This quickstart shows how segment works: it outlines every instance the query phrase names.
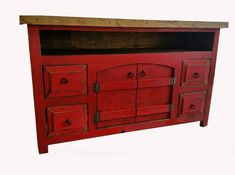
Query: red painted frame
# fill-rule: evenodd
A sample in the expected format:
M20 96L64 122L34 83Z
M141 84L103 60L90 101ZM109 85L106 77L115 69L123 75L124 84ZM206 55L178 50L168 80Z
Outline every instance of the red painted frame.
M146 28L125 28L119 27L115 28L109 27L72 27L50 26L42 26L28 25L28 29L30 53L34 94L37 134L39 153L48 153L48 145L58 143L100 136L119 133L125 131L127 132L137 130L157 127L185 123L189 122L200 121L201 126L207 126L212 90L213 80L215 71L216 59L219 35L219 29L202 29L164 28L152 29ZM183 87L180 86L180 81L177 82L173 89L174 94L173 98L173 102L175 106L175 110L171 113L172 119L170 120L165 120L146 122L100 129L96 129L93 119L93 115L96 110L96 94L93 90L93 84L96 80L96 74L103 69L120 65L142 63L161 64L173 67L175 70L176 79L180 80L181 78L182 61L187 59L193 60L198 59L202 60L206 59L210 59L211 61L209 77L207 86ZM92 55L76 55L54 56L41 56L40 45L39 30L69 30L92 31L118 31L159 32L214 32L214 36L213 51L199 51L152 53L124 54ZM44 98L44 92L43 71L42 66L57 65L66 65L64 64L74 65L79 64L84 64L88 66L87 72L88 76L88 96L77 96L58 98ZM79 104L87 104L88 108L88 132L47 138L46 121L46 108L48 107L68 105L76 105ZM179 93L203 91L207 91L207 94L205 108L205 115L193 116L189 118L177 118L177 111L179 99Z

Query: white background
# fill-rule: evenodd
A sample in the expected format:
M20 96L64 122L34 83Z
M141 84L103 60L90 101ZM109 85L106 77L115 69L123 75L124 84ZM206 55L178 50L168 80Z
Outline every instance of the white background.
M235 32L234 26L235 14L233 0L199 0L195 1L185 0L169 1L145 0L141 1L121 0L114 1L108 0L72 0L56 1L40 0L36 1L30 0L9 0L5 1L1 0L0 5L0 105L0 174L4 175L13 174L84 174L168 174L223 174L230 175L235 174L235 108L234 99L235 81L234 74L235 68L234 48ZM230 21L230 28L221 30L215 80L210 115L209 126L205 128L199 127L199 123L193 123L145 130L60 144L49 146L49 154L39 155L37 149L33 99L27 32L26 25L19 26L19 15L50 15L96 17L153 19Z

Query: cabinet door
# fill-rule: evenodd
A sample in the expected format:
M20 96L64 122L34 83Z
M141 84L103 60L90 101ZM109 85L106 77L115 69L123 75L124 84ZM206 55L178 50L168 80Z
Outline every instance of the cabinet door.
M168 119L170 118L170 114L172 107L171 102L172 104L172 88L174 77L173 78L174 73L174 69L173 68L161 65L153 64L139 64L138 67L138 78L137 101L137 122L153 120L157 120Z
M110 126L126 124L135 122L136 110L136 96L137 80L136 76L137 70L137 65L123 65L125 66L120 66L112 68L102 71L97 74L97 82L99 85L99 93L97 93L97 111L98 119L96 123L98 128L106 127Z

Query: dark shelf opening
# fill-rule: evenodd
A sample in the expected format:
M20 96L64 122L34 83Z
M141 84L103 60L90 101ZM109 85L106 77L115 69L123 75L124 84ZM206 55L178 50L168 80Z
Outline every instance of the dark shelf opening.
M92 31L64 31L44 30L40 30L41 54L44 55L69 55L92 54L110 54L133 53L166 52L198 51L212 51L213 47L214 33L212 32L114 32Z

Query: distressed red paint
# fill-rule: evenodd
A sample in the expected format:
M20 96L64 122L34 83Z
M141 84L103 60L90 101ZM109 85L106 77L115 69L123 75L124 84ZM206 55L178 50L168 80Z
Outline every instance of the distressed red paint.
M35 106L37 133L39 153L48 153L48 145L58 143L118 133L170 125L199 121L201 126L206 126L208 121L213 81L215 69L219 33L219 29L184 29L180 28L170 29L166 28L156 29L141 28L79 27L40 26L28 25L29 42ZM210 32L214 33L213 49L210 51L200 51L168 52L121 54L63 55L56 56L41 55L39 30L95 31L152 32ZM94 90L95 83L99 83L98 92Z

